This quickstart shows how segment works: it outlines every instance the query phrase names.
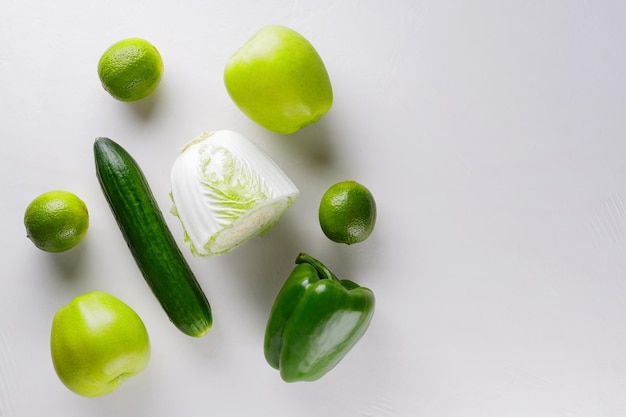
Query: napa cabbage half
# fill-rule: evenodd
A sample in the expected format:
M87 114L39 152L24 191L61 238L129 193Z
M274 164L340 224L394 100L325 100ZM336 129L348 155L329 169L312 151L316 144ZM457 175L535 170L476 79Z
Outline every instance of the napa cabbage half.
M260 147L237 132L226 130L203 134L189 143L183 150L173 165L171 173L171 196L173 203L171 213L178 217L184 229L185 241L195 256L209 256L223 254L254 237L266 233L279 219L299 194L299 190L278 165Z

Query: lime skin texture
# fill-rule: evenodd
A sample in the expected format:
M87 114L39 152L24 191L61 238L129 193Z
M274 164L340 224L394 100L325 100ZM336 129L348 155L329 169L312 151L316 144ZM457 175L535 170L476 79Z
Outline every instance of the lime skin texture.
M331 109L333 101L333 91L327 70L319 54L308 40L292 29L279 25L269 25L261 29L233 54L225 67L224 76L225 87L231 98L241 111L258 124L271 131L282 134L292 134L306 126L316 122Z
M94 291L76 297L68 304L58 309L53 319L50 340L51 355L54 368L61 382L74 393L86 397L98 397L116 390L125 380L143 371L149 363L150 355L150 344L148 334L143 322L134 310L122 301L106 292Z
M374 230L377 214L376 202L370 190L362 184L352 180L348 180L334 184L328 188L321 199L318 214L320 225L324 234L332 241L350 245L365 241Z
M32 200L25 210L24 220L27 236L36 247L46 252L58 253L71 249L80 243L87 232L89 225L89 216L86 204L77 196L71 192L60 190L54 190L42 194Z
M98 75L104 89L115 99L128 102L141 100L151 94L157 87L161 81L163 70L163 63L161 55L155 46L142 38L129 38L117 42L110 46L102 55L98 63Z

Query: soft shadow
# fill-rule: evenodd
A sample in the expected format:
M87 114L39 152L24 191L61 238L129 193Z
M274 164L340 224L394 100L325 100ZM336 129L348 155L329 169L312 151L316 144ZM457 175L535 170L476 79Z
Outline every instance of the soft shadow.
M162 94L162 89L158 86L151 94L144 98L137 101L131 102L126 103L133 111L136 116L141 120L146 121L150 119L155 112L158 107L160 102L162 102L161 96Z
M266 316L279 290L295 266L295 260L302 247L302 237L297 234L289 219L285 216L265 235L256 237L237 248L229 254L229 267L235 277L238 285L242 286L243 292L251 295L246 302L255 313L252 317L259 317L259 325L265 326Z
M80 276L84 259L86 255L88 243L88 239L84 238L77 246L67 251L59 253L51 253L49 254L52 260L52 262L62 277L67 280L73 280Z
M290 153L297 154L302 161L306 161L307 165L325 167L333 165L335 159L333 149L335 140L338 140L332 129L332 119L328 114L316 123L305 127L297 132L287 136L284 141L284 146L289 149Z

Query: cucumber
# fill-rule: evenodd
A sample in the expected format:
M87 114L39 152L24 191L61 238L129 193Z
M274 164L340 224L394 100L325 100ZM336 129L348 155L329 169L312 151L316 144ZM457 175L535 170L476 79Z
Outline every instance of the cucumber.
M148 183L140 167L128 152L116 142L108 138L100 137L95 140L94 149L96 172L102 190L126 242L142 275L172 323L185 334L195 337L200 337L207 333L212 325L212 313L207 299L173 237L154 198Z

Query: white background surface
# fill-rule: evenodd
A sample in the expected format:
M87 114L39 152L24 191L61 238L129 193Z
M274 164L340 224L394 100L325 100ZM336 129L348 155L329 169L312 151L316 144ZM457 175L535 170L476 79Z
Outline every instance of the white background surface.
M4 0L0 6L0 91L2 182L0 248L4 265L0 288L0 416L183 416L500 417L626 417L626 51L626 3L619 1L315 1L28 1ZM91 147L96 136L108 136L126 147L141 165L174 233L182 244L182 228L169 213L169 170L182 144L205 130L236 129L263 147L301 188L301 196L268 236L253 241L221 258L189 260L213 307L214 329L200 341L183 335L170 324L138 272L97 184ZM335 370L316 383L285 384L263 358L263 330L275 295L301 250L319 258L340 276L369 287L377 294L377 311L368 333ZM319 123L291 136L275 135L253 124L231 103L222 83L222 70L229 56L259 27L278 22L299 31L313 43L328 67L335 93L334 107ZM152 360L147 370L108 396L89 400L72 394L56 378L48 352L49 329L55 310L78 294L97 289L112 293L131 305L144 319L152 340ZM162 52L166 72L155 95L138 103L117 103L100 86L95 67L102 52L113 42L131 36L145 37ZM41 253L24 237L23 211L36 194L62 188L81 196L90 208L91 227L82 245L63 255ZM317 203L327 186L350 177L368 186L378 201L376 232L364 243L347 248L325 239L317 222Z

